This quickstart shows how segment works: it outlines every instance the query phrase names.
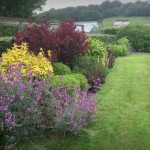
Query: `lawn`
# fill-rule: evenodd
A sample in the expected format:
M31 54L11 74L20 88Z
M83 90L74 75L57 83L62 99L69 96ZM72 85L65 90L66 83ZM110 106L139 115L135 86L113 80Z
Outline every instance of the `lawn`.
M117 58L114 66L110 71L106 79L106 84L102 87L101 91L96 94L98 101L97 110L97 114L94 119L94 120L82 133L77 136L67 136L49 133L49 136L33 139L27 142L21 143L18 145L17 150L34 150L38 149L41 150L45 145L48 150L149 150L150 148L150 55L143 55L135 54L125 57Z
M141 25L150 24L150 17L113 17L111 18L107 18L103 20L102 25L103 23L103 27L104 29L107 28L112 28L115 20L129 20L131 26L132 25Z

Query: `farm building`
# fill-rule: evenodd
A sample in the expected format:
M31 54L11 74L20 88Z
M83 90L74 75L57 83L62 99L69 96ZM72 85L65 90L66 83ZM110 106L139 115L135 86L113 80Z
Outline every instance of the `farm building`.
M122 26L129 25L129 20L115 20L114 23L114 27L117 28L118 28Z
M83 22L75 22L76 26L77 26L77 30L81 31L81 27L79 26L83 26L84 30L86 33L90 33L93 28L98 28L98 24L97 21L87 21Z

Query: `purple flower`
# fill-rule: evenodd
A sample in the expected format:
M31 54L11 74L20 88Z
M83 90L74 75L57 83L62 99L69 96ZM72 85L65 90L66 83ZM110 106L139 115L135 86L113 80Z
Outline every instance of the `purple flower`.
M31 112L31 108L27 108L27 112Z

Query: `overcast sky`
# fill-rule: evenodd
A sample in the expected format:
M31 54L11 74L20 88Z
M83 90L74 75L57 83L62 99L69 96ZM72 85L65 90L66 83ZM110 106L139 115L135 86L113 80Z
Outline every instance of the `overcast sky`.
M100 4L106 0L47 0L46 4L47 5L43 6L43 11L46 11L52 8L59 9L59 8L63 8L73 6L73 7L77 6L82 5L86 6L90 4ZM118 0L124 3L127 2L134 2L138 0ZM140 1L144 1L146 0L142 0Z

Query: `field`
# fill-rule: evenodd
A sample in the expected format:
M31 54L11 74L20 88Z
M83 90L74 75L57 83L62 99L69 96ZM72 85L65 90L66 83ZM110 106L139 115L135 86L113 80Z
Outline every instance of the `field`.
M31 139L24 143L20 143L17 148L17 150L40 150L45 147L49 150L150 150L150 102L149 104L150 97L150 91L149 93L150 85L150 55L135 54L125 57L117 58L114 67L110 71L106 79L106 84L102 87L101 91L97 93L98 104L97 107L97 114L95 118L94 117L94 122L89 125L79 136L74 136L56 135L49 133L53 136L41 137L35 140Z
M108 28L112 28L115 20L129 20L131 26L132 25L142 25L149 24L150 26L150 17L113 17L111 18L107 18L103 20L102 24L104 29Z

